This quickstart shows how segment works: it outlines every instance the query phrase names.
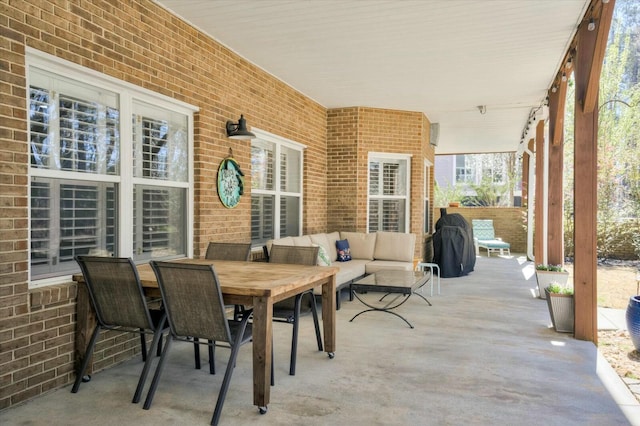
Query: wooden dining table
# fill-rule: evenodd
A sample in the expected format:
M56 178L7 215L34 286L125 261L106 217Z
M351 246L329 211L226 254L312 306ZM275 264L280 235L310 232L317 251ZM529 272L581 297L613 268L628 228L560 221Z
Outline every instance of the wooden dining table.
M270 401L270 388L272 345L272 322L273 304L277 302L316 287L322 286L322 311L324 342L324 349L332 359L336 350L336 278L337 268L324 266L307 266L303 265L197 259L179 259L174 261L195 264L212 264L218 276L225 304L253 306L253 401L263 412ZM149 264L145 263L137 266L142 286L149 295L159 295L156 277ZM75 274L73 280L82 282L83 278L81 274ZM86 330L90 330L93 326L86 324Z

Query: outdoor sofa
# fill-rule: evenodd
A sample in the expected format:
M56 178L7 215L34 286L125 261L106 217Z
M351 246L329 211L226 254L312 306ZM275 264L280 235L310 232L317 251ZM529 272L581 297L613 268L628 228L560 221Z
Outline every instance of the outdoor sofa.
M306 235L295 237L288 237L268 241L265 247L267 257L272 245L307 246L316 245L320 247L317 265L339 267L336 278L337 288L337 307L340 308L340 291L356 279L383 269L404 270L410 271L414 269L414 254L416 239L416 234L378 231L373 233L334 231L336 232ZM336 241L348 241L351 260L345 261L338 261L338 250L336 246ZM321 294L321 289L317 288L313 291L317 295Z

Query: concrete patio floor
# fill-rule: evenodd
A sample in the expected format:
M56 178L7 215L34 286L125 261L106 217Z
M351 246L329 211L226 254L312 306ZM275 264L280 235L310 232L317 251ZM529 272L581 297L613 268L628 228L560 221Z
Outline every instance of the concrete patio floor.
M442 279L442 293L429 298L431 307L415 296L397 310L416 327L412 330L401 319L375 311L348 322L364 306L358 301L344 301L337 315L337 350L334 360L316 350L311 316L304 317L300 329L297 375L288 376L291 325L274 324L276 386L272 388L268 413L262 416L252 404L251 345L242 348L222 414L221 424L234 425L420 425L640 425L640 405L591 342L577 341L570 335L557 333L551 328L545 300L534 298L535 278L532 264L514 255L510 258L478 258L475 271L466 277ZM152 407L148 411L130 402L142 364L138 357L113 368L94 374L91 382L82 384L77 394L71 394L68 386L0 413L0 425L123 425L205 425L210 421L226 363L227 350L219 349L216 365L219 373L211 377L206 369L194 370L192 345L175 343Z

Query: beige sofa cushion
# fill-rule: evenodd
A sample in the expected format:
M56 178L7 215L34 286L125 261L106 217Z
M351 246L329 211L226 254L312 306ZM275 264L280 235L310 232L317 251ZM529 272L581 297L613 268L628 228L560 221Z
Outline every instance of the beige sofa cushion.
M413 262L390 261L384 260L374 260L374 261L367 263L365 270L367 274L375 273L375 272L383 270L398 270L413 271Z
M309 235L304 235L303 236L291 237L293 240L293 245L295 246L299 246L308 247L312 245L312 241Z
M267 251L270 255L272 245L284 245L293 246L295 245L292 237L284 237L283 238L272 240L268 240L266 243Z
M376 245L376 233L348 232L340 232L341 239L345 239L349 241L350 252L353 259L374 260L374 252Z
M313 241L312 236L302 235L304 236L292 237L284 237L280 239L272 240L268 240L266 244L268 252L270 255L272 245L282 245L304 247L319 246L320 248L318 255L317 263L316 264L320 266L331 266L330 252L328 248L327 249L328 244L325 236L323 243L317 243ZM326 234L318 234L317 235L323 236Z
M328 263L327 266L331 266L331 262L335 261L337 259L331 258L331 254L330 245L326 234L322 233L323 234L314 234L310 235L312 243L321 247L321 251L325 251ZM319 257L321 257L322 253L319 253Z
M287 245L292 246L296 245L294 243L293 237L283 237L283 238L272 240L271 239L272 244L279 245Z
M336 276L336 282L338 286L345 283L349 282L364 275L366 270L366 266L370 261L366 260L355 259L345 262L335 262L332 266L338 266L339 270ZM316 287L318 288L314 288L314 294L319 295L321 294L321 287Z
M414 254L416 237L415 234L409 233L398 233L394 232L378 231L377 234L374 254L374 258L389 261L395 261L412 262Z

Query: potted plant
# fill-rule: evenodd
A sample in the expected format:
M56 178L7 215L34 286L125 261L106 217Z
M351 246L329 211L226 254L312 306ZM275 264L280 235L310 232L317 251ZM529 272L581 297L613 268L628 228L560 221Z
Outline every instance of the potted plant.
M554 329L558 332L565 332L572 333L574 330L574 297L573 288L569 286L563 285L557 282L551 282L544 290L551 319Z
M640 269L637 270L636 277L636 295L630 297L625 316L627 328L631 339L634 346L637 351L640 351ZM640 234L635 236L634 237L634 246L637 255L640 251Z
M544 289L553 282L557 283L562 286L566 285L568 280L569 274L561 265L552 265L538 264L536 267L536 277L538 288L538 293L540 298L545 299L545 293Z
M631 338L633 344L636 350L640 352L640 295L636 295L630 297L629 303L626 310L626 321L627 329Z

